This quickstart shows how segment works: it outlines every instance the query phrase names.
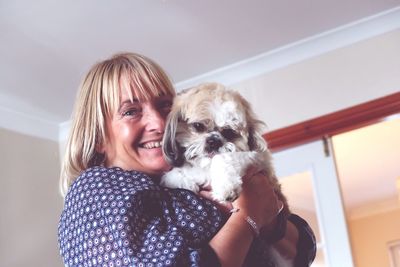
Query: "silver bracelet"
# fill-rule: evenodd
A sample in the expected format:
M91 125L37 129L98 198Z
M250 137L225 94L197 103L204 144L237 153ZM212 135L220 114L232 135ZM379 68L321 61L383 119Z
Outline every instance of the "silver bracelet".
M234 207L228 212L233 213L235 213L241 210L238 208L234 208Z
M252 230L254 234L254 236L255 238L259 236L260 232L260 231L256 223L250 216L246 216L245 221L248 223Z
M256 223L250 216L246 216L245 219L245 220L251 228L254 234L254 237L258 237L260 233L260 231ZM241 209L237 208L232 208L230 211L230 213L236 213Z

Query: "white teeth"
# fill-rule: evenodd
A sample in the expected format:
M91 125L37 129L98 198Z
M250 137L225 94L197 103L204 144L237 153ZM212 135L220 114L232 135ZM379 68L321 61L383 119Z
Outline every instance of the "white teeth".
M142 143L142 147L146 148L147 149L157 148L161 146L161 142L159 141L155 142L150 142L143 144Z

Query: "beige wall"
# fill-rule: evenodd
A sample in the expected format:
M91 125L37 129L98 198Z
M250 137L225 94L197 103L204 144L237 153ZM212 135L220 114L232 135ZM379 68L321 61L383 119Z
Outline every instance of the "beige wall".
M348 223L353 254L354 263L356 267L388 267L390 266L387 248L387 243L391 241L400 239L400 209L396 209L391 211L358 219L353 220Z
M15 267L24 266L63 266L58 254L57 233L58 218L62 207L62 198L58 195L59 155L57 142L27 136L0 128L0 146L1 150L0 161L0 248L0 266Z

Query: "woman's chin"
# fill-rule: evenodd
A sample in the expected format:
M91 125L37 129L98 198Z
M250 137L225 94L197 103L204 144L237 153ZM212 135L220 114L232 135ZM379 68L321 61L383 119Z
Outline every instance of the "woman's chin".
M140 157L145 158L149 158L149 160L154 160L158 158L159 157L163 157L163 155L161 147L156 147L158 148L145 149L147 148L140 148L139 147L138 152L140 156Z
M161 174L170 169L170 168L169 164L165 161L162 151L161 147L157 147L159 148L145 149L139 149L138 151L140 158L141 164L144 169L143 171L150 174Z
M149 170L150 171L154 172L163 173L171 169L171 167L166 161L162 155L161 156L154 158L154 157L148 161L147 161L145 165Z

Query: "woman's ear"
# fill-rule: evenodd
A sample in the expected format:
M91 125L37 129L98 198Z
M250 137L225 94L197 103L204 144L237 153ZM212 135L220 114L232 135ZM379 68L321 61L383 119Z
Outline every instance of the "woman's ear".
M178 124L181 119L181 113L179 109L175 107L168 116L166 125L163 138L162 145L163 153L166 160L170 165L177 167L182 166L184 162L183 151L179 144L176 140L176 131Z
M99 136L96 137L95 145L95 149L94 154L91 160L92 165L104 165L104 164L106 160L106 142L107 142L105 138L99 138Z
M106 149L105 148L104 142L98 143L100 142L96 142L95 149L97 153L99 153L104 154Z
M95 149L88 163L88 167L97 166L103 166L106 160L106 155L104 146L97 144L95 145Z

